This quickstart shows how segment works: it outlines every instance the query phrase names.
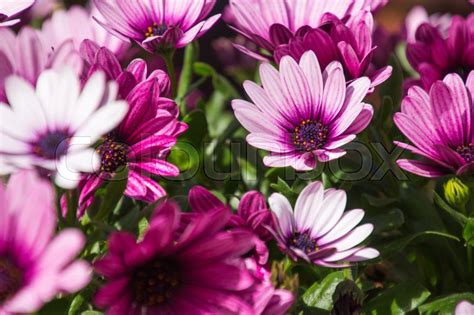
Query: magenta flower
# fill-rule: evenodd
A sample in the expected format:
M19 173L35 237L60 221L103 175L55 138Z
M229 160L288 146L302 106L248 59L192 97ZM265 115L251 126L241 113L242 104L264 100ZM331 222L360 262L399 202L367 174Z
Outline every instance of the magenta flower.
M99 23L110 32L120 38L128 40L133 40L150 52L163 52L186 46L195 39L198 38L208 31L220 18L220 14L215 15L207 19L205 18L211 11L215 4L215 0L143 0L131 1L123 0L119 1L111 0L94 0L94 4L103 16L103 19L98 18Z
M246 192L240 201L237 213L232 215L227 228L232 229L236 228L251 231L254 236L253 241L255 245L254 253L255 258L260 265L265 265L268 261L269 252L265 242L272 238L266 227L273 226L271 213L267 207L264 197L256 191ZM231 214L232 210L206 189L200 186L194 186L189 193L189 199L192 210L198 213L205 213L217 209L226 208Z
M437 81L432 85L429 94L419 87L413 87L408 91L408 95L403 99L400 113L396 113L394 119L395 123L400 130L414 145L410 145L397 141L395 144L425 158L423 161L402 159L397 161L400 167L412 173L425 177L438 177L453 173L458 175L471 174L474 170L474 135L473 130L474 100L474 71L470 72L466 85L458 74L448 74L443 81Z
M36 89L23 79L16 76L9 77L6 81L6 93L9 106L0 102L0 117L1 121L0 136L0 155L15 168L20 169L36 168L47 174L53 175L57 184L63 188L70 189L75 188L80 178L80 172L92 172L97 168L100 161L91 146L104 135L117 126L127 114L128 106L124 101L115 101L115 95L107 88L104 75L100 72L90 78L85 87L81 90L79 80L72 70L66 68L60 71L46 70L39 77Z
M416 42L416 31L422 24L427 23L433 26L439 30L443 38L447 38L452 18L452 14L437 14L429 15L425 8L422 6L414 6L410 11L405 18L405 22L403 31L405 38L408 43Z
M30 83L35 85L39 75L46 69L57 68L64 67L66 65L74 69L75 73L80 73L82 68L82 61L71 42L67 41L53 50L45 46L40 36L35 30L29 27L23 27L17 35L8 28L0 28L0 102L6 102L5 91L5 79L11 75L16 75L21 77Z
M2 0L0 3L0 28L2 27L11 26L16 24L21 21L18 19L10 19L14 16L30 7L36 0Z
M137 243L132 235L122 232L115 233L108 239L109 250L105 257L95 263L96 271L107 279L108 283L100 289L95 297L95 304L99 307L107 309L107 314L127 314L131 315L150 314L254 314L252 308L245 299L257 279L246 269L242 256L253 248L252 234L242 230L224 230L231 214L226 207L214 208L207 212L194 213L183 218L176 204L169 201L161 205L155 212L143 240Z
M307 186L298 197L294 210L287 198L276 192L269 197L270 208L275 213L276 229L273 233L281 250L288 254L294 260L300 258L318 265L335 268L349 266L349 262L356 262L377 257L380 253L372 248L368 248L358 245L370 235L373 230L373 224L365 224L355 227L362 219L365 211L358 209L344 212L347 198L345 191L333 189L325 190L321 182L314 182Z
M127 101L130 107L129 113L117 127L105 136L102 143L97 149L101 159L101 166L98 172L85 175L79 185L80 192L79 203L79 213L80 217L93 201L96 190L126 166L129 170L127 187L125 192L126 196L147 202L153 202L166 195L164 189L150 176L179 176L179 168L165 160L171 149L176 143L177 137L187 130L187 124L178 121L179 111L175 102L162 96L169 92L169 78L162 70L157 70L147 77L147 70L146 63L142 60L137 59L130 64L127 70L123 71L115 56L104 47L99 49L95 44L86 41L82 46L82 53L89 58L85 63L90 67L86 77L93 75L98 70L106 72L108 78L116 80L119 85L119 95Z
M264 157L264 164L271 167L283 167L290 166L297 170L310 170L315 168L318 160L324 162L338 158L347 153L339 147L352 141L369 123L373 115L373 107L362 102L370 87L370 80L365 77L355 80L347 86L341 63L333 62L322 72L316 57L311 51L304 54L298 65L290 56L282 57L279 72L269 64L261 65L260 72L263 88L250 81L244 82L244 88L254 103L235 99L232 104L237 119L250 133L247 137L247 142L257 148L270 151L270 155Z
M266 0L232 0L231 5L232 12L235 16L235 26L238 31L255 42L259 47L264 49L272 55L274 59L278 64L283 56L289 55L298 61L306 51L311 50L317 55L321 68L325 68L331 61L340 61L343 67L347 79L356 79L366 75L372 81L371 90L389 78L392 71L391 67L376 68L371 62L376 47L372 43L372 35L374 26L373 18L371 13L372 1L340 1L326 2L316 5L306 1L285 1L281 0L274 2ZM251 51L246 47L235 45L242 51L260 60L269 60L266 55ZM253 7L257 10L248 10L249 5L254 2Z
M113 52L106 47L101 47L96 43L87 39L82 42L80 49L80 54L84 62L82 82L85 81L97 71L103 71L106 75L106 79L116 81L119 87L119 97L125 99L134 88L140 83L153 78L158 79L160 96L168 96L171 86L168 75L163 70L155 70L149 76L147 63L141 59L135 59L123 70L117 57ZM177 108L171 103L167 109L173 113L177 113Z
M12 175L6 188L0 182L0 310L0 314L27 314L34 313L60 293L72 293L78 291L88 284L91 278L91 267L84 261L74 259L84 246L85 238L79 230L73 229L66 229L54 237L54 232L56 228L56 216L54 191L48 183L36 177L34 173L28 172L21 172Z
M474 314L474 304L472 304L467 301L462 301L458 303L455 309L455 315L467 315Z
M294 301L293 294L287 290L274 288L271 281L271 272L265 267L260 265L252 258L247 258L245 261L246 266L258 280L257 284L249 292L247 298L250 304L254 306L254 314L269 315L282 315L287 314L288 309L290 308Z
M458 16L454 16L446 38L443 35L440 30L431 24L425 23L418 27L415 37L416 41L407 44L407 56L408 60L412 66L420 75L420 79L412 84L418 85L429 91L432 84L438 80L442 80L448 73L457 73L465 79L470 72L474 69L474 13L465 18Z
M80 6L74 6L68 10L58 10L54 12L50 19L46 20L42 26L41 35L46 47L58 47L66 41L71 40L76 50L79 51L81 43L86 39L90 40L96 43L101 47L106 47L119 57L123 56L125 52L130 46L129 41L124 41L114 36L108 32L94 20L92 16L101 18L100 13L94 8L90 11Z
M279 45L288 43L290 39L302 32L321 26L324 22L325 15L329 13L341 19L347 16L351 11L354 5L354 0L328 1L320 2L316 5L310 1L272 0L230 0L230 9L226 14L227 19L237 31L253 41L260 47L266 50L272 54ZM255 52L250 51L244 47L236 45L237 48L259 60L267 61L268 58Z

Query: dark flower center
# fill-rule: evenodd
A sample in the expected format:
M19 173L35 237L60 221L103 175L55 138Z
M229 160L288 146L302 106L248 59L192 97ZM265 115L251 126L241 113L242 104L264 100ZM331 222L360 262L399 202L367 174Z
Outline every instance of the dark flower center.
M165 25L163 24L157 25L159 24L155 23L153 25L148 27L145 33L145 37L147 38L157 36L162 36L168 29L169 28Z
M2 304L14 295L21 288L22 284L23 276L21 271L11 260L6 257L0 257L0 305Z
M309 120L303 120L299 126L294 129L293 136L293 143L297 151L304 152L310 152L322 148L326 144L328 136L328 127L321 123L317 121Z
M116 172L120 168L126 166L127 162L127 158L129 151L129 149L127 145L123 143L117 142L113 136L107 136L104 142L98 147L97 152L101 157L101 162L100 171L103 172L112 173Z
M144 265L134 272L131 284L133 289L135 302L141 305L150 306L160 305L170 300L174 293L180 282L179 266L175 262L167 260L157 259L145 265Z
M474 144L470 143L472 144L457 147L456 151L461 155L466 162L467 163L474 162Z
M295 247L303 251L308 254L317 250L317 246L316 242L309 234L309 232L305 232L301 233L299 232L295 232L292 237L291 240L291 244Z
M43 158L50 159L57 159L67 153L69 146L69 142L68 140L70 136L67 131L60 130L58 131L50 131L43 135L37 142L33 144L33 149L34 153Z

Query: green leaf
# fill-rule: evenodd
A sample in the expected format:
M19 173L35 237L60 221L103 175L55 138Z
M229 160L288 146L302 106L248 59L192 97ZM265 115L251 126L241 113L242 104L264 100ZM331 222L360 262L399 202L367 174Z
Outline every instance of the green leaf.
M407 236L390 243L387 243L381 250L383 256L389 255L397 253L401 251L413 241L418 237L431 235L438 236L451 239L459 242L461 240L457 237L449 234L436 231L426 231Z
M242 178L247 187L251 188L255 188L257 184L258 179L257 174L257 170L255 166L253 165L248 161L242 158L238 158L241 170Z
M73 300L70 306L68 313L68 315L76 315L81 307L84 303L85 299L84 298L81 294L78 294Z
M380 294L366 303L363 308L365 314L376 314L380 315L389 314L404 314L416 309L420 305L432 294L424 287L420 284L412 281L402 283L395 286L384 291Z
M146 217L144 217L139 221L138 226L138 239L143 239L144 235L147 230L149 226L149 223Z
M70 307L70 302L68 299L62 298L64 299L56 299L46 304L37 314L38 315L62 315L67 314Z
M277 183L272 183L270 186L276 191L286 196L287 197L294 197L296 194L291 188L284 180L279 177Z
M378 233L393 230L398 228L404 224L404 216L402 211L398 208L394 208L387 211L385 211L381 214L368 218L367 221L372 223L375 228L374 233Z
M468 218L458 211L454 209L445 202L444 199L435 192L433 197L434 203L448 214L457 222L461 225L463 226L467 223Z
M101 221L107 218L107 217L115 208L120 206L120 201L123 197L123 194L125 190L127 185L128 173L128 168L125 168L124 170L116 174L106 187L105 194L102 200L101 205L97 214L93 219L97 221Z
M470 292L466 292L468 293L464 293L454 294L436 299L428 303L421 305L418 309L421 314L453 314L456 306L460 301L465 300L469 301L474 304L474 293Z
M474 248L474 218L469 218L464 227L463 232L463 237L466 242L466 245L469 246L473 246Z
M93 311L87 310L89 311L85 311L80 314L82 315L101 315L104 313L97 311Z
M208 126L205 114L202 110L195 110L185 116L183 120L188 126L188 130L181 136L181 140L186 140L196 147L194 149L201 150L203 142L207 136L208 132Z
M344 271L339 271L331 273L327 276L320 282L314 283L310 288L306 290L302 297L305 304L311 307L315 307L329 311L333 308L333 302L332 297L335 291L337 286L341 281L345 280Z
M203 77L211 77L212 79L213 85L215 89L233 98L238 98L239 94L233 86L227 79L227 78L221 75L213 68L209 65L201 62L195 62L194 65L194 72L199 75Z

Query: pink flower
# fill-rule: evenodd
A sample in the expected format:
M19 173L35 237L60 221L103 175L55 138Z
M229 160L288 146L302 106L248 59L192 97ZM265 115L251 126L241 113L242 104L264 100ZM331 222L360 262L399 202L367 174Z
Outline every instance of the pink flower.
M368 248L358 245L370 235L373 230L373 224L365 224L355 227L362 219L365 211L358 209L344 212L347 198L345 191L333 189L325 190L321 182L314 182L307 186L298 197L294 210L287 198L278 193L272 194L269 199L270 207L275 214L276 228L273 232L280 248L295 260L300 258L318 265L335 268L349 266L351 262L356 262L374 258L379 256L379 252L372 248Z
M109 79L116 80L119 86L119 95L129 103L130 108L129 112L120 124L105 136L97 151L101 158L100 168L98 172L84 175L79 185L80 192L79 203L79 217L83 214L86 209L93 201L96 190L126 166L129 170L127 187L125 191L126 196L147 202L153 202L166 195L165 190L150 176L179 176L179 170L176 166L166 161L167 156L177 141L177 137L187 130L187 124L178 121L179 111L175 102L165 97L170 87L168 75L160 70L156 70L147 77L147 67L145 61L138 59L132 61L126 70L122 70L116 57L105 47L99 48L93 43L86 40L81 47L81 53L86 58L86 65L89 69L85 77L93 76L98 71L104 71Z
M39 310L42 305L50 301L59 293L72 293L78 291L88 284L91 278L90 266L84 261L74 259L84 246L85 238L79 230L73 229L65 229L54 237L54 232L56 228L56 216L54 191L48 182L39 179L32 172L22 172L12 175L6 188L0 182L0 314L16 314L33 313Z
M264 88L250 81L244 82L244 88L254 103L235 99L232 104L237 119L250 133L247 137L247 142L257 148L270 151L270 155L264 157L264 164L271 167L283 167L290 166L297 170L310 170L315 168L318 160L324 162L339 158L346 153L340 147L354 140L357 134L367 127L373 116L373 107L362 102L370 87L370 80L365 77L355 80L347 86L342 67L339 62L331 62L323 72L314 53L310 51L304 54L299 63L288 56L282 58L279 72L269 64L263 64L260 68L260 75Z
M254 314L253 309L245 299L257 279L246 269L244 260L240 257L253 248L252 233L238 229L224 230L231 215L226 207L213 208L209 211L183 215L175 203L168 201L158 207L150 221L149 228L142 241L136 242L132 235L122 232L112 234L108 243L109 252L95 263L96 271L107 279L108 283L100 289L95 297L95 304L99 307L107 309L106 314L125 314L134 315L145 314Z
M11 26L16 24L21 21L18 19L10 19L14 16L30 7L36 0L2 0L0 3L0 28L2 27Z
M255 191L245 193L240 201L237 214L231 215L227 228L232 229L236 228L251 231L254 236L253 241L255 245L254 252L255 258L260 265L265 265L268 261L269 252L265 242L270 240L271 236L267 230L267 226L272 226L271 213L266 206L265 200L261 194ZM224 208L228 209L229 213L233 213L231 209L205 188L201 186L194 186L189 193L189 199L190 205L194 212L201 213L206 213L215 209L219 209Z
M57 184L62 187L68 189L75 187L80 178L80 172L92 172L98 167L99 159L90 146L120 123L127 113L128 109L126 102L115 100L113 84L108 89L103 73L98 73L90 78L81 92L79 80L72 70L66 68L60 71L46 70L39 77L36 89L29 83L17 76L9 77L6 81L6 95L10 106L0 103L0 117L1 121L0 136L0 156L5 156L7 161L14 167L18 169L37 168L54 176Z
M431 24L425 23L418 27L415 36L416 41L407 44L407 58L411 65L420 75L420 79L411 83L422 87L428 92L432 84L438 80L442 80L448 73L458 73L464 80L474 68L474 13L465 18L460 16L453 16L447 36L443 36L442 31Z
M408 43L416 42L416 32L419 26L425 23L432 25L440 31L443 37L447 37L451 22L452 16L449 14L437 14L429 15L424 7L420 6L415 6L407 15L405 19L404 32L405 37Z
M127 0L94 0L94 3L104 18L96 17L100 24L110 32L120 38L127 40L133 40L150 52L162 52L185 46L208 31L220 18L220 14L205 19L214 7L215 0L137 0L133 1Z
M289 55L298 61L306 51L311 50L316 54L320 62L321 68L325 68L331 61L340 61L343 67L347 79L356 79L363 76L368 76L372 80L371 90L389 78L392 71L391 67L376 68L371 62L372 57L376 48L372 43L372 36L374 25L371 11L381 6L380 1L321 1L316 5L310 1L268 0L232 0L230 5L231 11L227 15L227 19L234 23L235 29L265 50L266 50L278 64L283 56ZM257 52L240 45L235 45L238 49L259 60L263 61L268 60L267 54ZM249 10L249 5L255 9Z
M455 315L470 315L474 314L474 304L472 304L467 301L461 301L461 302L457 304L455 311Z
M429 94L419 87L413 87L408 91L408 95L403 99L400 113L396 113L394 119L395 123L400 130L414 144L411 145L396 141L396 145L424 158L426 160L411 160L403 159L396 161L400 167L412 173L425 177L438 177L453 173L458 175L471 174L474 170L474 135L473 130L474 100L474 71L470 71L466 85L458 74L448 74L443 81L436 81L431 87Z
M101 47L106 47L119 57L123 56L125 52L130 46L129 41L124 41L112 35L97 23L92 17L93 15L98 18L102 18L100 14L94 7L91 12L80 6L74 6L68 10L59 10L54 12L51 18L45 21L42 26L41 35L46 47L58 47L68 40L72 40L76 50L79 51L81 43L86 39L90 40L96 43Z
M67 41L53 50L51 48L44 45L38 32L29 27L23 27L17 35L11 30L6 28L0 29L0 102L6 102L5 91L5 79L11 75L16 75L21 77L30 83L35 85L39 76L45 69L58 68L66 65L74 69L75 73L80 73L82 66L82 61L71 42Z
M259 281L255 285L249 293L248 298L250 304L254 306L254 310L255 314L268 315L282 315L287 314L288 309L290 308L294 301L293 295L290 291L283 289L277 289L272 285L271 278L271 273L267 268L260 265L252 258L247 258L245 261L246 266Z

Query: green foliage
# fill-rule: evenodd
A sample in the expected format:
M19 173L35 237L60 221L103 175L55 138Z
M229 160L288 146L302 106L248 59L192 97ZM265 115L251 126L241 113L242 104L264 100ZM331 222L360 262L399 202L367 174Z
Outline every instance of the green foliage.
M366 314L378 315L389 314L405 314L415 309L423 303L431 294L427 289L418 283L411 281L398 284L393 287L386 290L366 303L364 305L363 309Z

